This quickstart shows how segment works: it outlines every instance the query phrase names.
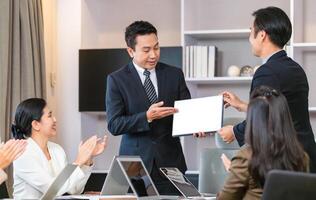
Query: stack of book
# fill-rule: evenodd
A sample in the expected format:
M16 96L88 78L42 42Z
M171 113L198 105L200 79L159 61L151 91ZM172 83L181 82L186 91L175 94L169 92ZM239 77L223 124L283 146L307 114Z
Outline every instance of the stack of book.
M186 78L209 78L214 77L215 73L216 59L216 54L217 48L214 46L186 46L185 49L185 55L184 66L183 70Z

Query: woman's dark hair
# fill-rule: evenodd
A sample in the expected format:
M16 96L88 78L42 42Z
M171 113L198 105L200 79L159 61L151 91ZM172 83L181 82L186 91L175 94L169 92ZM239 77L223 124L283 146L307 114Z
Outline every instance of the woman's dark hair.
M267 173L273 169L297 171L306 171L308 161L306 161L306 157L303 149L297 138L297 133L294 127L286 99L281 93L269 87L264 86L260 86L251 93L250 101L247 113L246 138L246 142L252 150L252 157L249 163L249 171L254 180L263 187Z
M139 35L145 35L155 33L153 34L157 35L157 29L150 23L146 21L135 21L126 28L125 35L125 39L127 46L135 50L136 41L136 37Z
M12 126L12 133L14 138L17 139L26 139L26 138L31 136L32 126L32 121L35 120L40 121L41 118L43 114L43 110L47 104L45 100L40 98L31 98L23 101L18 105L16 110L14 123Z
M292 28L290 20L284 11L279 8L275 7L269 7L261 9L260 9L256 11L252 14L255 18L254 21L254 32L256 37L259 31L263 30L268 34L271 41L274 44L281 48L283 48L286 43L288 42L291 37L292 32Z

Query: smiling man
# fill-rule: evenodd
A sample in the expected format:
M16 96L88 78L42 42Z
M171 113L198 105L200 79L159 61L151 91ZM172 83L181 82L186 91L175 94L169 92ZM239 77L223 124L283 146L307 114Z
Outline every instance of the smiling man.
M126 28L125 39L127 45L127 49L132 61L117 71L110 74L107 79L106 102L108 129L114 135L122 135L119 155L139 155L142 159L155 183L160 194L177 194L176 189L159 173L159 167L177 167L184 173L187 169L179 138L172 138L172 116L177 110L173 108L175 100L190 99L190 94L185 82L183 72L179 69L159 62L160 54L160 50L156 28L148 22L144 21L136 21Z

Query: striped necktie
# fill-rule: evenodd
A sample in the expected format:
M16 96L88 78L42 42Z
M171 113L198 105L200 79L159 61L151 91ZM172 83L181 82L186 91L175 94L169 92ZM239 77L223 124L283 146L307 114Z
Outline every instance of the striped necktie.
M146 68L145 71L144 70L143 75L145 75L146 79L145 77L144 88L145 90L148 98L151 104L152 104L156 103L158 99L157 96L154 86L150 78L150 73Z

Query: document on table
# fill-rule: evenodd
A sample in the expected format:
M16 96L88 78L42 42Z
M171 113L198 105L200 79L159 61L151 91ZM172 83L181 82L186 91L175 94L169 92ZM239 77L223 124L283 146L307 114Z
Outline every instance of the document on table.
M222 95L218 96L215 96L199 98L185 100L175 101L174 107L178 109L178 112L174 114L173 121L173 126L172 135L175 136L187 135L200 132L213 132L218 130L222 127L223 115L223 99Z

